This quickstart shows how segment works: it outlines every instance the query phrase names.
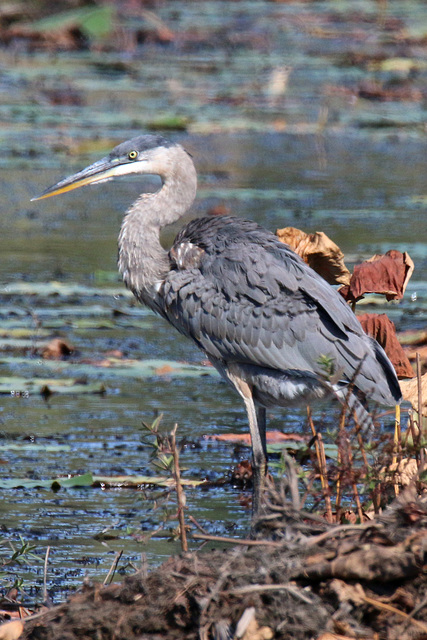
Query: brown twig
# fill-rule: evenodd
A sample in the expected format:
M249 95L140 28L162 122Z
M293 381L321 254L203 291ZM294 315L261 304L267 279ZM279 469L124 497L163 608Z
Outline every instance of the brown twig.
M343 478L342 467L344 458L343 451L343 446L345 430L346 414L349 400L352 388L353 385L349 385L344 403L341 410L339 424L338 440L337 465L338 476L336 486L336 501L335 505L336 517L336 521L339 522L341 517L341 504L343 492L342 479Z
M258 592L279 591L286 591L304 602L311 605L313 604L313 600L308 597L308 596L301 593L294 587L288 584L255 584L233 589L223 593L229 595L242 595L254 593Z
M348 442L348 456L351 475L351 479L353 494L354 499L356 504L358 515L360 522L363 522L363 512L357 487L357 484L355 480L354 475L353 454L351 448L351 444L352 443Z
M43 585L43 602L47 602L48 597L47 588L47 572L48 562L50 550L50 546L48 546L46 550L45 558L44 563Z
M364 474L366 475L368 471L369 467L362 436L361 432L361 428L359 424L357 419L356 412L353 412L353 418L355 425L355 431L357 438L364 466Z
M121 550L117 552L109 571L106 577L103 582L103 586L107 586L106 585L111 583L113 579L119 562L123 553L123 550Z
M185 517L184 513L185 505L185 495L182 487L179 463L179 455L178 448L176 444L176 433L178 426L176 423L173 430L171 433L171 447L173 456L174 464L173 476L175 480L178 506L178 516L180 531L181 548L184 553L188 552L188 545L186 532Z
M327 480L327 468L325 451L322 436L319 432L318 435L318 440L322 473L322 477L324 478L324 485L321 486L324 492L324 497L326 509L326 520L331 523L334 521L332 510L332 504L329 490L329 486Z
M421 360L419 352L417 352L416 357L417 378L418 398L418 427L419 431L418 435L418 439L420 451L420 464L419 471L421 474L424 469L425 460L424 451L424 447L425 435L423 426L422 407L422 390L421 367Z
M427 597L426 597L409 613L403 628L404 628L404 630L408 627L415 615L424 608L427 604Z
M207 535L207 532L200 524L192 515L189 515L188 518L202 533L203 534Z
M332 508L328 482L327 479L327 471L326 460L322 438L320 433L317 433L314 424L312 417L311 407L308 404L307 409L307 418L313 436L320 477L322 490L325 502L326 512L326 520L331 523L333 522Z
M397 466L399 459L400 461L401 441L401 437L400 418L401 420L400 411L400 405L396 405L395 410L395 421L394 440L393 453L392 464ZM399 484L395 476L393 480L393 484L395 496L399 495Z
M427 632L427 624L426 624L411 617L411 614L407 614L404 612L390 605L364 595L360 597L367 603L371 605L380 610L383 610L401 617L412 624L417 627L425 633Z
M338 525L322 533L315 536L310 537L305 543L307 547L315 546L316 545L331 537L347 531L363 531L370 528L374 527L379 529L383 527L377 523L374 523L371 521L360 524L350 524Z
M230 538L222 536L218 536L206 534L197 534L195 533L191 536L195 539L205 540L209 541L229 543L237 545L248 546L264 546L279 547L283 546L283 543L267 540L258 540L244 539Z

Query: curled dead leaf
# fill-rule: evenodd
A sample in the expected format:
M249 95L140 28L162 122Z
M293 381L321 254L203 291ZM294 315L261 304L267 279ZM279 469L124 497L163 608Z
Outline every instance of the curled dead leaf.
M338 246L323 232L317 232L308 234L298 229L291 227L276 230L276 234L280 241L288 245L312 268L330 284L341 284L348 285L350 282L351 275L344 263L344 255Z
M339 291L348 302L356 302L362 298L367 293L375 293L385 295L388 300L401 299L414 269L414 264L407 252L402 253L396 250L391 250L383 255L376 255L356 266L355 267L348 286L341 287Z
M382 346L394 367L398 378L413 378L415 375L407 356L397 338L395 326L393 322L388 318L386 314L365 314L357 316L360 323L365 332L376 340Z

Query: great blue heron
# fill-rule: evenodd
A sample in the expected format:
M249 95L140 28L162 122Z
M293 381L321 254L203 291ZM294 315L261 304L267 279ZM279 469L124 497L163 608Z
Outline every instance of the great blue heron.
M181 146L156 135L142 135L116 146L109 155L44 191L36 200L63 193L85 185L103 182L129 174L152 174L160 176L163 185L156 193L142 194L127 210L120 230L118 266L125 283L137 299L165 318L180 332L193 340L206 354L221 376L231 383L243 399L247 412L252 443L254 478L253 512L257 515L261 503L266 467L266 407L312 401L330 394L344 402L348 385L356 374L355 391L379 404L393 405L401 400L401 392L393 367L377 342L365 334L354 314L339 294L273 234L251 221L229 216L205 217L192 220L178 234L169 253L162 247L159 236L162 228L176 221L188 211L196 195L197 177L192 158ZM325 361L330 372L335 372L331 378L325 370ZM353 394L351 402L356 406L356 398Z

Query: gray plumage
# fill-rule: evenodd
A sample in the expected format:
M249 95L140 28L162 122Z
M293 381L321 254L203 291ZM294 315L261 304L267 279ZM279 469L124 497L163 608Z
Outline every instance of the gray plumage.
M197 179L193 162L183 148L158 136L140 136L118 146L105 158L47 190L41 197L47 197L82 185L132 173L157 174L162 178L162 188L154 194L142 194L125 214L119 237L119 269L126 284L138 299L168 320L180 332L193 340L205 353L224 378L234 386L243 399L248 414L254 458L254 513L258 511L261 502L266 462L265 427L265 407L312 401L329 394L345 400L347 383L355 381L355 392L379 404L392 405L401 400L400 388L393 368L381 347L364 333L356 317L340 295L274 235L251 221L229 216L206 217L193 220L181 230L169 252L161 246L159 236L163 227L179 219L190 207L196 195ZM351 397L352 407L364 413L354 393ZM333 375L324 369L326 360L333 369Z

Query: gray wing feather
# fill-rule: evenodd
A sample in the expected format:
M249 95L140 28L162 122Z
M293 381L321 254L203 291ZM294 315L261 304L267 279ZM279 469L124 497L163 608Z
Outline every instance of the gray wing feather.
M319 360L323 355L335 360L335 367L349 381L360 364L360 372L356 384L362 390L368 392L374 400L388 404L393 403L399 392L393 388L391 365L379 346L375 347L363 331L356 317L341 296L285 245L281 243L271 234L250 223L252 230L240 233L242 220L229 218L218 221L210 217L198 231L204 249L197 268L171 270L166 279L163 292L163 313L182 332L192 338L207 354L227 362L239 362L277 370L310 372L320 376L324 374ZM221 230L214 235L209 236L213 222ZM191 227L189 233L191 242L196 244L197 234L191 235ZM228 225L237 227L228 230L228 235L222 230Z

